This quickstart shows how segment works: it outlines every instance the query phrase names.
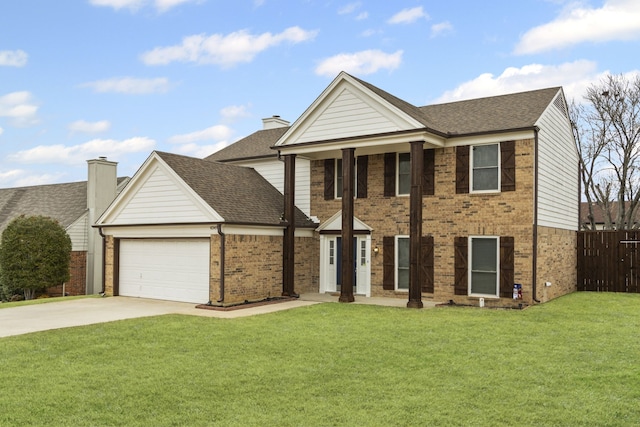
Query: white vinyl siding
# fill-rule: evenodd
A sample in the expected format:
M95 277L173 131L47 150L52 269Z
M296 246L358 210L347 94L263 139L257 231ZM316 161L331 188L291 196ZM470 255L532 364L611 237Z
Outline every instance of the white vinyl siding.
M120 249L119 295L137 297L194 303L206 303L209 299L209 264L210 243L209 239L177 239L173 240L145 239L120 241Z
M538 194L538 225L571 230L577 230L579 218L579 193L578 156L568 118L552 102L536 124L540 127L538 139L538 177L539 181Z
M162 168L156 167L118 214L110 223L117 224L180 223L212 221L211 219L194 200L185 193L185 189L178 185L166 173Z
M298 143L356 136L389 132L400 130L399 126L378 110L364 100L349 88L344 88L340 92L310 125L298 139Z
M69 226L66 230L71 240L72 246L72 251L87 251L88 245L88 212L86 212Z
M296 183L295 190L295 203L298 208L307 215L310 216L310 160L299 157L296 157L295 166L296 171L295 176ZM270 160L248 161L234 162L235 165L253 168L281 193L284 194L284 162L274 159Z

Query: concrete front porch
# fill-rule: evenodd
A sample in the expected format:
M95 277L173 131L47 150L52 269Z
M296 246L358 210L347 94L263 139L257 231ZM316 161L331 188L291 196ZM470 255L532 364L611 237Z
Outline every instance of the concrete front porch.
M385 306L398 307L406 308L408 300L405 298L394 298L372 297L367 297L360 295L355 295L355 301L350 304L361 304ZM303 301L324 302L339 302L340 293L305 293L300 295L299 299ZM424 308L433 308L440 302L428 301L423 300Z

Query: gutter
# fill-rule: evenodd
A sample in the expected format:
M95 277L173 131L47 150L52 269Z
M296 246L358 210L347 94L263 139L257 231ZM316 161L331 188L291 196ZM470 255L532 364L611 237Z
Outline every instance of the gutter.
M220 272L219 293L220 299L217 300L218 303L224 303L225 295L225 235L222 231L222 225L220 222L217 226L217 231L220 238Z
M539 171L538 167L539 159L539 145L538 140L539 130L536 126L534 130L534 204L533 230L532 257L532 298L534 302L541 303L541 301L537 299L537 257L538 235L538 203Z

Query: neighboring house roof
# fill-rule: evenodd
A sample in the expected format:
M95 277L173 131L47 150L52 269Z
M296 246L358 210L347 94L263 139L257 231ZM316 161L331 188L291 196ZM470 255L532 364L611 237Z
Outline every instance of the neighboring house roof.
M225 222L243 224L281 225L284 206L284 196L254 169L163 152L154 152L190 187L197 193L199 197L224 218ZM296 226L315 228L315 224L304 215L300 210L296 208Z
M39 215L52 218L59 222L65 229L87 211L87 181L78 182L0 189L0 233L4 230L10 221L21 215ZM129 178L118 178L119 185Z
M603 225L605 222L605 214L603 209L595 203L593 205L593 215L596 225ZM585 225L591 224L588 218L589 214L588 202L580 202L580 224ZM618 212L618 202L611 202L611 218L613 223L615 224L615 220ZM635 223L640 222L640 208L636 213ZM629 202L624 202L628 210Z
M271 149L275 143L290 127L284 127L262 130L260 130L232 144L205 158L205 160L223 162L237 160L253 159L277 156L277 152Z

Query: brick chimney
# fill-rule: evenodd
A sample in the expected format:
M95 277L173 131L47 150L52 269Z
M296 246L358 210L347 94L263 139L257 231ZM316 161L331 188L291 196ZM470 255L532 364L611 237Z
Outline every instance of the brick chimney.
M100 216L115 198L116 194L117 180L117 163L108 161L106 157L99 157L98 159L88 160L87 202L88 214L87 262L86 274L87 274L86 287L86 294L96 294L102 291L103 271L103 242L98 229L92 227Z
M278 128L284 127L288 127L290 124L290 122L283 119L282 120L280 116L276 115L273 116L268 118L264 118L262 119L263 125L263 130Z

